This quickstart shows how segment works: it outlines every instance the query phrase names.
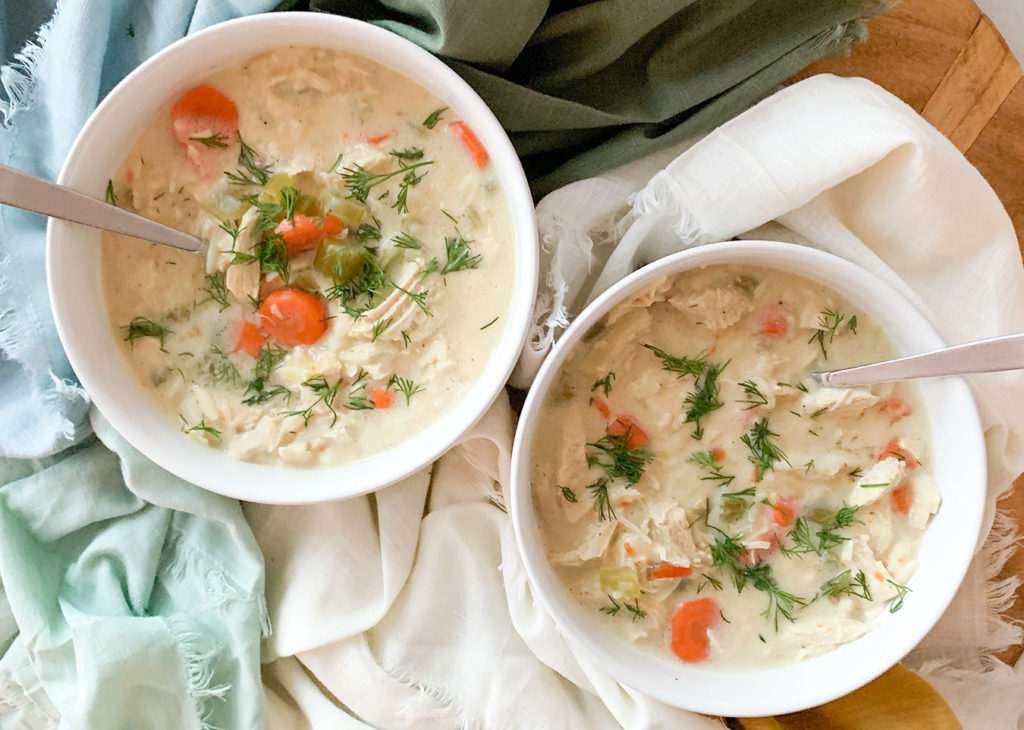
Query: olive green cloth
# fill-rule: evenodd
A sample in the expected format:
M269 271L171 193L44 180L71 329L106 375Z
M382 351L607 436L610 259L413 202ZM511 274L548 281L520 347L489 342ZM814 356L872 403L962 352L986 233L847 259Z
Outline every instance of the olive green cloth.
M863 35L863 19L886 7L874 0L613 0L548 2L531 0L310 0L310 8L366 20L394 31L440 56L476 89L509 132L537 198L566 183L591 176L706 132L771 92L777 85L820 57L844 53L852 41Z

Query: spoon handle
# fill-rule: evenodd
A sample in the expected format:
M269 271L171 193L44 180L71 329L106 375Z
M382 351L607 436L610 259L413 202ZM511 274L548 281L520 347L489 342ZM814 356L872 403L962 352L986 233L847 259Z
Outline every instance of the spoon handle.
M202 240L183 232L63 186L29 175L8 167L0 165L0 203L59 219L66 220L167 245L190 252L200 252L202 245Z
M931 352L877 363L828 372L812 373L812 378L822 385L837 387L872 384L918 378L1024 369L1024 334L1013 334L954 346Z

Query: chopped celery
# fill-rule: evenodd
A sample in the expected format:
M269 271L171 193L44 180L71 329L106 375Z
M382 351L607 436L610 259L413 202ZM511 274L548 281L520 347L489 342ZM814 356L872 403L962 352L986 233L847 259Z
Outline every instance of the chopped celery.
M640 585L635 568L626 566L602 569L599 575L601 588L606 594L617 600L632 600L638 598L641 594Z

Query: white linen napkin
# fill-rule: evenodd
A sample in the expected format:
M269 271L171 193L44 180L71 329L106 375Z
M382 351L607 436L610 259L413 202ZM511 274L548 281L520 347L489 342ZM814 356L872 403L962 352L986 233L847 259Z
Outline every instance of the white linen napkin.
M531 595L502 503L507 484L513 419L504 395L480 424L432 468L374 496L314 507L245 507L266 558L268 601L275 632L267 648L268 727L567 728L692 728L718 726L716 721L669 707L619 685L577 653ZM866 80L818 76L784 89L696 143L659 172L665 154L553 192L538 207L544 269L534 331L514 378L525 386L552 343L586 301L643 263L689 246L741 237L787 240L831 251L878 274L914 301L950 344L1024 330L1024 272L1011 223L993 191L952 145L899 100ZM954 604L935 630L906 660L944 692L965 727L1015 728L1024 711L1023 676L992 662L990 651L1021 640L1021 630L995 615L1012 597L1017 582L991 582L1011 537L1000 528L979 554ZM981 410L990 456L989 529L996 498L1024 468L1024 375L1005 373L970 378Z

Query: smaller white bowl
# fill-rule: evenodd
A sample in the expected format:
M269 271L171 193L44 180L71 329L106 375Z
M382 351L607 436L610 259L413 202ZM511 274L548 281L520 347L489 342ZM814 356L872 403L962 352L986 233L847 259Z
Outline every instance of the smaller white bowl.
M900 294L872 274L847 261L811 248L774 242L742 241L702 246L658 260L617 283L588 306L570 326L546 360L527 397L516 434L512 458L510 511L517 540L534 592L562 629L594 662L624 684L674 706L708 714L736 717L767 716L798 711L835 699L871 681L900 660L928 633L952 600L971 561L980 532L986 491L985 445L976 407L965 381L958 378L922 380L917 383L927 411L934 477L942 495L942 504L926 532L919 550L919 567L907 585L911 591L900 611L881 616L878 629L827 653L786 666L735 672L710 670L640 649L612 635L568 593L548 562L533 508L530 480L530 456L537 420L548 390L566 357L588 329L613 307L657 279L690 269L721 263L744 263L789 271L833 289L881 325L900 354L913 354L945 346L928 321Z
M107 181L125 158L126 151L162 106L214 72L271 49L292 45L328 48L359 54L401 74L429 90L472 128L489 154L507 198L514 229L515 265L512 296L505 319L506 329L477 382L456 407L427 428L395 448L355 462L335 466L305 469L244 463L186 437L140 385L122 354L105 308L101 280L99 232L51 218L48 229L46 261L49 293L59 336L77 376L102 414L132 445L163 468L188 481L215 492L249 501L286 504L316 502L361 495L395 482L425 467L452 446L485 412L503 388L525 340L536 291L538 247L533 202L520 162L501 125L476 93L439 59L398 35L366 23L323 13L271 13L225 22L186 37L151 57L116 86L90 117L72 147L57 182L102 199Z

